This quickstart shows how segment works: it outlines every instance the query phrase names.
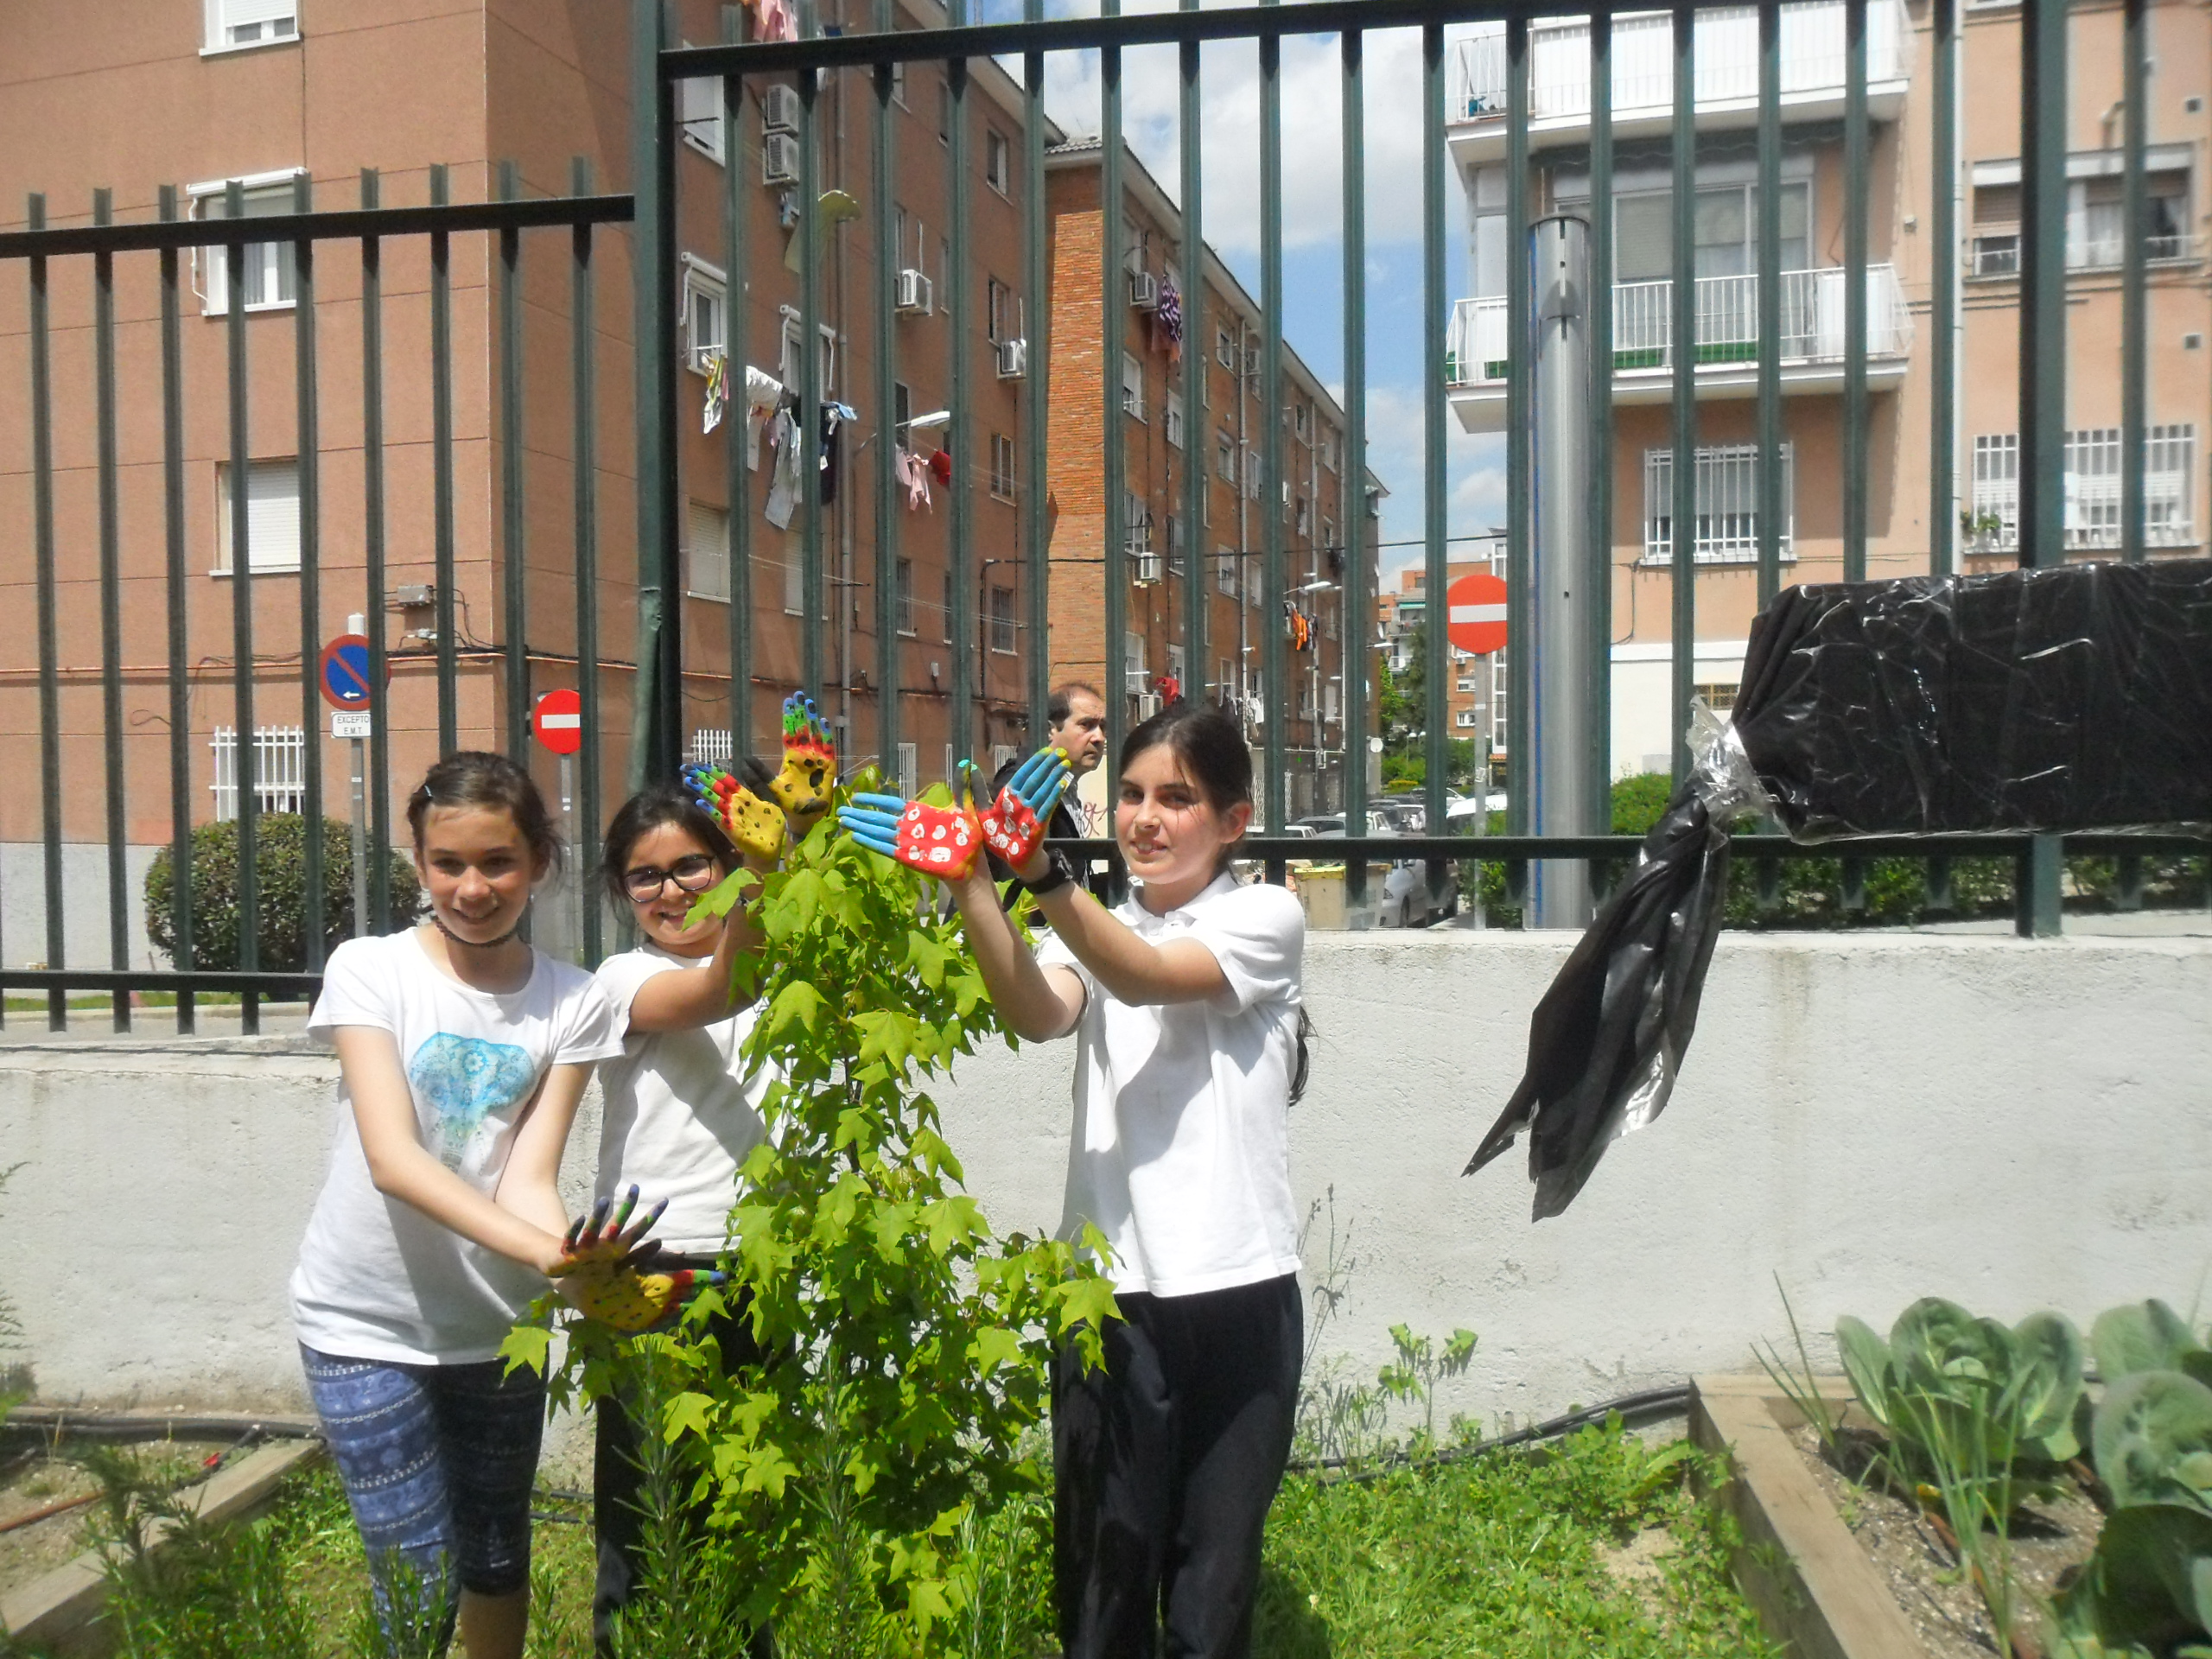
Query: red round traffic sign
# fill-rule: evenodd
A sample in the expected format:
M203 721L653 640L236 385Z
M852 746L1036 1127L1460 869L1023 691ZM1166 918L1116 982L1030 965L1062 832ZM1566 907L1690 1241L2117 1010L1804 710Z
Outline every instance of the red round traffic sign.
M1503 648L1506 642L1508 591L1505 581L1487 572L1476 572L1452 582L1446 592L1447 638L1453 647L1477 655L1488 655Z
M544 693L536 702L533 711L533 732L538 742L556 754L570 755L579 752L583 738L580 695L573 689L560 689Z

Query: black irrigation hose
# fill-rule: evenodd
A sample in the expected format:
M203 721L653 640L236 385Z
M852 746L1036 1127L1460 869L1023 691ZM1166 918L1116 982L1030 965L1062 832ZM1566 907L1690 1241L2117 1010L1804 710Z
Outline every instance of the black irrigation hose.
M1310 1474L1351 1470L1341 1478L1358 1484L1411 1470L1450 1465L1517 1446L1554 1438L1618 1414L1624 1424L1673 1415L1688 1408L1693 1391L1687 1384L1637 1392L1576 1411L1505 1435L1465 1446L1447 1448L1417 1458L1399 1452L1380 1459L1343 1458L1292 1461L1288 1472Z
M34 1432L42 1438L87 1440L124 1443L170 1440L256 1440L263 1439L321 1439L321 1426L313 1419L279 1417L205 1417L79 1410L70 1408L22 1406L0 1417L0 1433Z

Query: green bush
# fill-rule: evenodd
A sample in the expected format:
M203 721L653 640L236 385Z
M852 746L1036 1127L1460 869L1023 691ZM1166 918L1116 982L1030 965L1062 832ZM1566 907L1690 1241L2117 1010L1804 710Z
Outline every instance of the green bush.
M257 820L256 851L257 966L264 971L302 972L307 968L306 820L297 813L261 815ZM192 834L191 930L194 968L229 970L238 967L238 826L234 821L199 824ZM354 932L350 827L341 819L322 820L324 951ZM157 852L146 874L144 894L148 934L155 946L174 959L175 953L172 851L165 846ZM412 919L419 906L420 887L411 861L395 852L391 860L393 917L397 923Z

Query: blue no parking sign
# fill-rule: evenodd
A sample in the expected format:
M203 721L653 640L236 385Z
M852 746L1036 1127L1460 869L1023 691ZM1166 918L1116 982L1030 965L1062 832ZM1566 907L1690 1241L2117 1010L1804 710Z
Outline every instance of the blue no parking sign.
M321 696L333 708L343 711L369 710L376 697L371 677L369 642L363 635L348 633L335 637L324 647L320 656L318 678Z

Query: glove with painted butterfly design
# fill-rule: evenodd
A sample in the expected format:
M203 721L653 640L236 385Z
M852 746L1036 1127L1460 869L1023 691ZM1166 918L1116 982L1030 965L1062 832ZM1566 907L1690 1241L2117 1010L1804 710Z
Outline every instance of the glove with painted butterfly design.
M1005 863L1017 871L1032 858L1043 840L1048 821L1073 775L1064 751L1047 746L1021 763L980 820L986 844Z
M967 876L983 842L983 833L975 809L972 785L963 775L961 798L949 809L918 800L909 802L894 794L860 792L839 813L840 823L861 846L923 873L951 881Z
M740 850L772 861L779 855L785 839L785 819L776 805L763 799L725 768L715 763L695 763L683 768L683 783L697 802L722 827Z

